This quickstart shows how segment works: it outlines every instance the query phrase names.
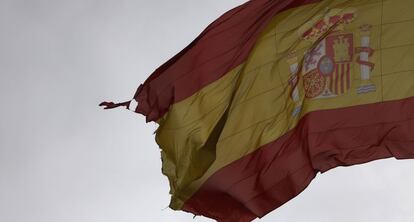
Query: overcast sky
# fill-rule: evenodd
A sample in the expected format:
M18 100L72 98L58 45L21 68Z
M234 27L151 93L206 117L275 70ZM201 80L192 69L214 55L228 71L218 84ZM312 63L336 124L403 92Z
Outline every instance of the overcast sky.
M0 212L0 222L139 222L143 221L168 222L202 222L211 220L167 209L169 199L167 179L161 173L160 151L154 140L155 124L146 124L144 117L122 109L103 112L97 105L102 101L109 99L121 101L130 99L139 83L143 82L152 71L187 45L210 23L224 12L244 2L239 0L9 0L0 0ZM270 222L367 222L410 222L414 217L414 161L398 161L390 159L353 167L335 169L317 177L307 189L296 198L259 221Z

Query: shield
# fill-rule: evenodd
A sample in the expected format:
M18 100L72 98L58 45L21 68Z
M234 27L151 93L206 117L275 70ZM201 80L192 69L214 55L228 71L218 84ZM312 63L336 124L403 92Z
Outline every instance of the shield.
M321 98L338 96L347 93L351 87L351 65L354 53L353 38L353 33L338 34L336 33L328 36L323 40L313 49L305 55L304 66L303 68L304 78L305 93L308 98ZM321 87L323 84L323 89L315 88L316 86ZM324 84L320 83L322 78Z

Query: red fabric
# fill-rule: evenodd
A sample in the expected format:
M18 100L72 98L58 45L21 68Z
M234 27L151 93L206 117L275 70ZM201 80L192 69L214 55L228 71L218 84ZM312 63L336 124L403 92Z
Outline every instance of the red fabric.
M146 116L148 121L155 121L162 117L168 110L171 105L184 99L189 97L207 85L217 80L230 71L244 62L247 58L261 32L275 15L285 10L306 4L316 2L321 0L252 0L226 13L221 17L210 25L205 31L186 48L155 71L138 89L134 97L139 104L135 111Z
M305 116L300 122L297 127L275 141L260 148L256 151L238 160L223 168L210 177L196 193L185 203L184 210L199 215L204 215L215 219L221 222L250 221L256 217L262 217L296 196L309 185L318 172L324 172L338 166L346 166L364 163L375 160L392 157L399 159L414 158L414 112L414 97L396 101L357 106L348 108L312 112Z

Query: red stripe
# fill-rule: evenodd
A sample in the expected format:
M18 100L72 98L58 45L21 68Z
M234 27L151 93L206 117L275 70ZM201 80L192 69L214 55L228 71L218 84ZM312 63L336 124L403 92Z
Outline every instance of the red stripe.
M304 117L296 128L275 141L242 158L223 168L210 177L196 193L185 203L184 210L197 214L201 214L215 219L219 221L249 221L256 217L261 217L293 198L309 185L317 172L323 172L338 166L346 166L363 163L379 159L393 157L400 159L414 158L414 97L403 100L338 109L312 112Z
M329 77L329 83L330 81L329 86L330 84L329 88L330 86L330 92L333 93L334 92L333 89L333 78L334 80L333 76L334 74L333 73L330 75L329 75L328 79Z
M347 63L347 67L346 78L346 85L348 91L350 88L351 83L350 82L350 63Z
M334 79L335 83L335 88L334 93L338 95L339 93L338 87L339 75L339 64L334 65L336 66L335 69L335 75Z
M341 65L341 77L340 81L341 85L341 94L344 94L345 88L344 83L345 85L344 81L345 71L345 65L343 62Z
M168 111L170 105L183 100L189 97L207 85L217 80L244 62L247 58L257 39L270 20L277 14L285 10L303 5L320 1L321 0L288 0L280 1L258 0L252 0L228 12L210 25L201 35L182 51L156 70L136 91L134 98L139 104L135 111L143 114L147 117L147 121L156 121Z

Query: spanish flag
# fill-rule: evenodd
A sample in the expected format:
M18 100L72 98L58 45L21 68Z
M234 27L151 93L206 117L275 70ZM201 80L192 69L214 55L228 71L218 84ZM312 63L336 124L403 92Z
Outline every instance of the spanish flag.
M162 171L169 179L172 197L170 207L176 210L182 210L214 219L221 222L250 221L271 212L296 196L308 186L317 174L339 166L348 166L391 157L402 159L414 158L414 12L414 1L408 0L252 0L224 14L209 26L186 48L159 68L139 87L131 101L117 104L106 102L100 104L109 108L122 106L146 116L147 120L157 122L156 140L162 150Z

